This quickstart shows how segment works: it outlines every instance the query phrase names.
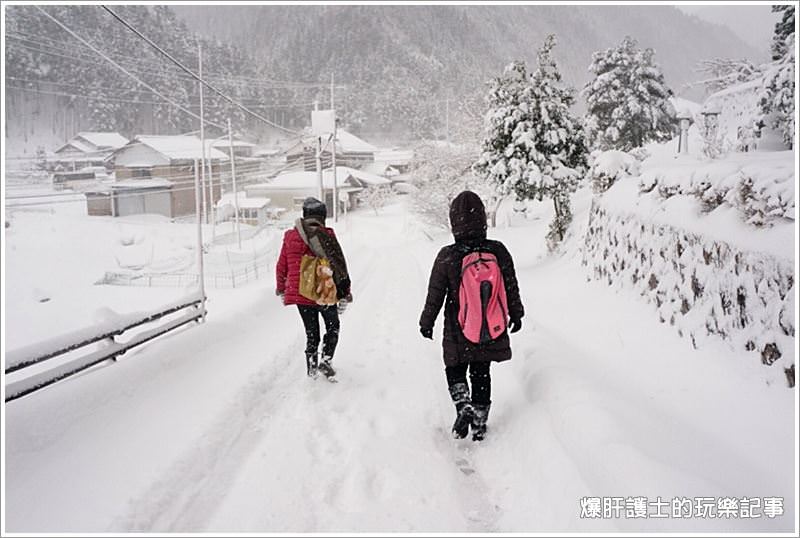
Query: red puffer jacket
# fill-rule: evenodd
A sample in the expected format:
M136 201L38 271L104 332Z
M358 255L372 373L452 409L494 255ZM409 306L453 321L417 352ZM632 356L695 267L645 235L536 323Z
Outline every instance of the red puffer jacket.
M299 292L300 268L303 255L314 256L313 252L303 240L297 229L293 228L286 231L284 236L281 250L276 267L276 293L284 295L284 305L316 305L315 302L304 297ZM325 231L330 235L335 238L333 229L325 227Z

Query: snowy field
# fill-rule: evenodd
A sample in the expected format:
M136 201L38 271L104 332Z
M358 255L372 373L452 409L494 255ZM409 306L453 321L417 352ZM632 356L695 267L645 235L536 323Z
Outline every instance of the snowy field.
M208 322L179 331L124 355L119 360L5 405L6 530L12 532L346 532L413 531L428 532L685 531L792 531L795 519L795 391L764 384L761 363L719 341L696 351L636 298L586 280L579 248L590 196L583 190L576 198L575 234L562 257L545 257L544 237L551 210L543 204L529 220L489 232L506 243L515 258L526 314L523 329L512 337L514 360L493 367L493 403L487 440L479 445L449 438L453 414L442 366L439 320L435 344L420 337L417 324L434 255L451 237L443 232L431 241L401 202L383 209L379 217L368 211L353 213L335 227L350 265L355 301L344 315L337 358L339 384L305 378L304 336L296 310L279 304L271 277L235 290L209 289ZM59 309L59 318L80 302L90 283L114 261L115 248L98 248L86 216L16 213L6 236L6 350L52 331L52 325L34 323L44 308ZM581 497L634 497L784 497L784 516L755 519L581 519ZM166 303L183 290L126 288L98 287L110 309ZM119 237L138 233L138 224L106 225L107 245L119 244ZM36 230L38 241L14 240L15 229ZM92 317L89 309L62 323L82 325ZM53 261L35 272L26 262L38 256Z

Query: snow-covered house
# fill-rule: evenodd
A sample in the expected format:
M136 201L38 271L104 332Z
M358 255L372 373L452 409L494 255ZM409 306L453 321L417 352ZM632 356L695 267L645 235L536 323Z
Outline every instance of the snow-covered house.
M231 145L233 146L233 152L235 157L254 157L254 152L255 144L234 138L231 144L226 137L209 142L211 147L229 155Z
M81 132L54 151L55 166L63 170L76 171L84 167L97 166L103 166L107 158L116 150L128 143L128 139L116 132Z
M266 224L274 212L270 208L271 199L257 196L250 196L245 193L239 193L238 199L234 200L234 192L224 193L217 203L217 219L220 221L230 221L234 220L236 212L236 207L238 206L240 222L256 226L260 226Z
M379 148L343 129L337 129L335 145L337 165L341 165L358 168L375 161L375 154ZM316 171L316 137L308 136L303 138L288 149L286 153L286 159L288 163L302 163L305 170L310 171ZM331 153L329 148L323 150L321 157L322 168L331 168Z
M173 218L192 214L196 211L194 185L195 164L203 157L202 143L198 137L181 135L169 136L139 135L108 158L113 159L117 181L111 184L112 214L116 216L144 213L158 213ZM228 179L228 154L206 144L205 156L207 161L206 178L212 204L219 200L221 193L221 182Z
M300 211L304 199L310 196L319 197L319 180L316 172L304 171L282 173L268 183L255 184L245 187L248 197L267 197L272 200L272 205L291 211ZM344 210L355 207L357 193L371 186L389 186L391 181L380 176L349 167L336 166L336 184L338 189L340 209ZM323 184L325 195L325 202L331 215L333 207L333 176L332 169L323 170Z

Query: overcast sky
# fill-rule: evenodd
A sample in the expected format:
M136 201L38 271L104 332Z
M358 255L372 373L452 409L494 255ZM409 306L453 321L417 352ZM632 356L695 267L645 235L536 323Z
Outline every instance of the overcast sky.
M771 13L771 5L680 5L676 8L711 22L727 26L746 42L767 54L771 40L777 15Z

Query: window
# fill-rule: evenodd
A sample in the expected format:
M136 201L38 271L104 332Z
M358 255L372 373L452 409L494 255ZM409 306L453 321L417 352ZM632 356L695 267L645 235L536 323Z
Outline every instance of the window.
M131 177L136 178L151 178L151 168L132 168L131 171Z

